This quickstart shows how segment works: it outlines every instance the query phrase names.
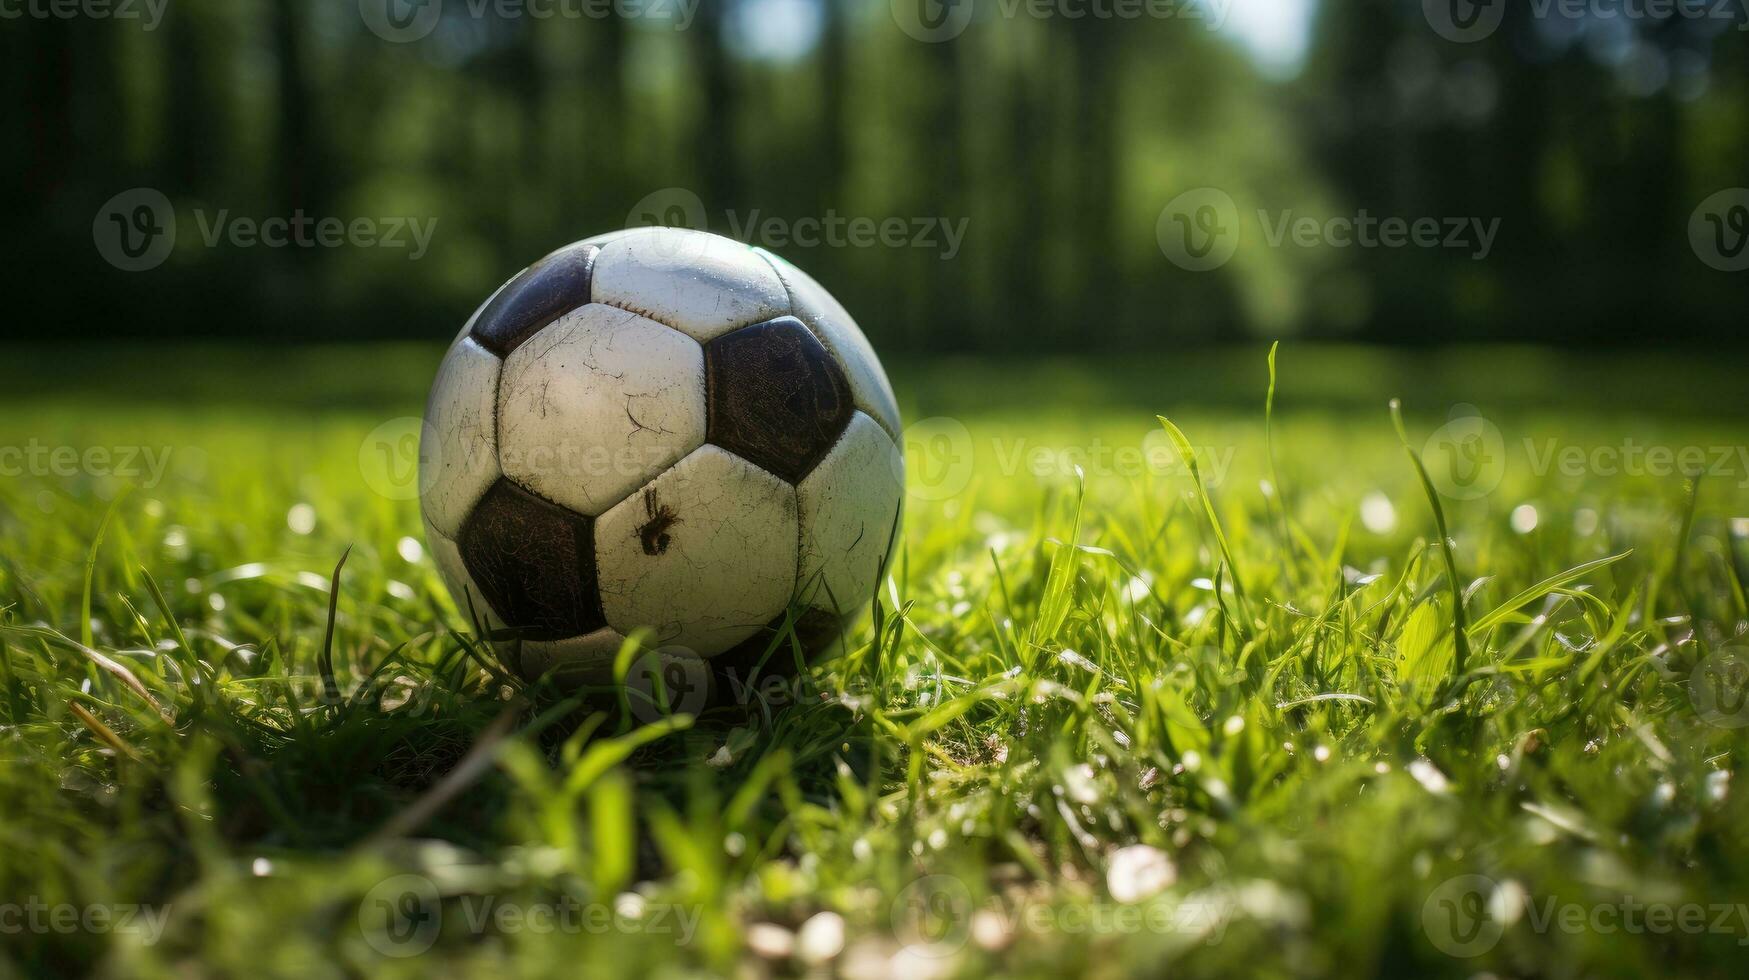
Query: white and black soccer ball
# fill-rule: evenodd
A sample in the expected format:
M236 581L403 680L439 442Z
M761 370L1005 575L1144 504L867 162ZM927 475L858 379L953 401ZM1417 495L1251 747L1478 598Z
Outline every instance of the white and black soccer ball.
M878 358L850 315L820 284L781 258L726 238L684 229L639 227L564 246L511 279L480 307L449 349L430 392L421 457L422 506L430 552L460 607L485 620L506 663L532 679L556 668L572 676L603 675L629 632L647 627L657 644L725 662L765 643L788 615L804 645L818 650L870 602L896 538L904 484L898 408Z

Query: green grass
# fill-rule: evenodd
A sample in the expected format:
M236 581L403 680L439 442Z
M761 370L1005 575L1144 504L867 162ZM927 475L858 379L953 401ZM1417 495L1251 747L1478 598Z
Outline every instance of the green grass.
M1285 348L1271 408L1264 351L1109 364L894 364L908 420L928 422L915 446L904 545L875 617L846 654L807 675L798 694L653 724L506 684L485 667L420 547L416 504L371 492L359 451L379 424L416 413L436 350L22 352L0 370L0 447L149 447L169 464L157 483L38 467L0 483L0 974L426 976L447 969L511 974L1057 975L1724 975L1741 970L1749 929L1749 805L1732 777L1746 745L1731 649L1749 651L1743 586L1749 467L1730 456L1692 490L1680 475L1538 464L1553 449L1749 446L1739 380L1720 359L1593 358L1497 350L1402 354ZM1431 440L1456 402L1472 403L1501 433L1498 486L1471 500L1449 495L1452 433ZM131 930L56 924L59 904L119 916L148 905ZM842 916L846 943L822 968L802 954L831 951L824 912ZM436 932L394 930L396 909L438 913ZM1156 414L1181 429L1197 463L1195 483ZM1401 440L1386 403L1404 399ZM1137 861L1157 876L1136 896ZM328 661L340 698L323 696Z

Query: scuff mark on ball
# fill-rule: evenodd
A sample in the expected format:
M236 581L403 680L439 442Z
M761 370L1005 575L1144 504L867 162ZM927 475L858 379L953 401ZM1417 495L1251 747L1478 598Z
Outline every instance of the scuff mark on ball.
M645 510L648 520L636 529L645 555L655 556L665 553L670 544L671 539L668 531L681 521L670 506L657 502L655 490L651 487L645 489L643 497Z

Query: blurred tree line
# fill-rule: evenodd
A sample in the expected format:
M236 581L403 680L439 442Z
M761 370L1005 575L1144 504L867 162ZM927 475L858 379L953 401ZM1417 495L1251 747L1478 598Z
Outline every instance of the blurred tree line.
M705 225L781 251L830 285L885 351L1128 349L1292 336L1421 343L1489 339L1590 343L1737 342L1749 275L1710 269L1689 244L1690 216L1709 194L1749 183L1749 48L1736 17L1637 19L1511 3L1492 37L1464 44L1440 36L1420 0L1326 0L1314 9L1303 60L1267 67L1206 16L1066 17L1091 2L986 0L619 0L620 17L590 0L388 0L390 15L437 17L417 40L386 40L368 24L371 0L165 0L158 24L95 16L0 19L0 70L15 96L2 107L8 338L211 336L245 339L447 338L500 280L557 245L656 213L701 211ZM1485 260L1454 249L1271 245L1259 231L1280 218L1354 216L1499 219L1498 236ZM208 246L215 221L292 216L436 220L428 252L413 260L409 248ZM94 222L112 195L138 186L161 190L176 210L175 251L149 272L119 271L94 246ZM1232 260L1200 273L1175 266L1158 242L1163 208L1180 193L1208 185L1228 194L1242 219ZM757 219L804 239L807 222L898 219L908 231L898 247L771 240ZM970 21L951 40L920 42L899 24L937 23L970 7ZM950 258L946 231L959 224L965 235ZM1188 0L1220 8L1258 0Z

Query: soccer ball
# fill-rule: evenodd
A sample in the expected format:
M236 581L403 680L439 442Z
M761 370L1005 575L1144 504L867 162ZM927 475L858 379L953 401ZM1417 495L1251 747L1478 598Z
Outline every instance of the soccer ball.
M506 665L532 679L552 672L575 680L606 677L626 636L639 629L662 651L708 659L717 666L764 653L785 625L811 654L829 645L873 596L898 530L903 482L898 408L878 358L846 310L816 281L776 255L722 237L684 229L638 227L562 247L511 279L482 305L450 346L431 389L421 450L421 500L429 551L460 608L482 621ZM787 646L766 662L778 668L795 660Z

